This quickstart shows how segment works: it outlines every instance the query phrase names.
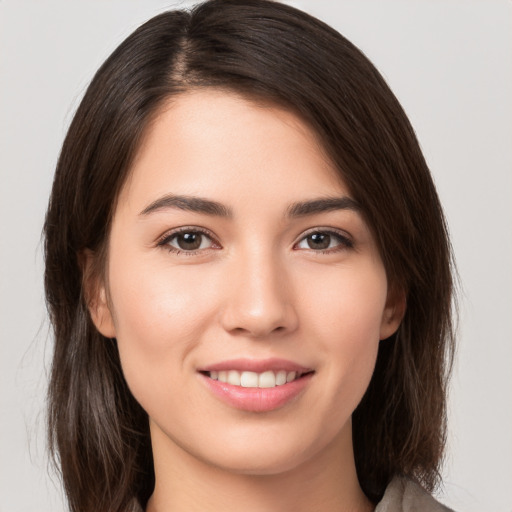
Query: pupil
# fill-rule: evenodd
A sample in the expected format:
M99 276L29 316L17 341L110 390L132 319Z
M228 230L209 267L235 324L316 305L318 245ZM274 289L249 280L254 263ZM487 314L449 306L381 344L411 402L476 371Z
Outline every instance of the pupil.
M177 240L180 248L186 250L194 250L199 248L201 244L201 235L196 233L184 233L179 235Z
M307 237L308 242L308 246L312 249L325 249L329 247L331 238L330 235L321 233L316 233L311 235Z

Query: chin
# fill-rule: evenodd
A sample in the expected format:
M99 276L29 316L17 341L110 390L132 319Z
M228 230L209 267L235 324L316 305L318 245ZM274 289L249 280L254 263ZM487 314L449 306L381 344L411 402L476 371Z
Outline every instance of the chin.
M227 472L241 475L254 476L272 476L286 473L292 471L303 463L305 458L304 454L284 452L274 449L263 455L261 452L257 455L250 453L236 453L226 454L220 459L217 457L205 461L214 466Z
M309 432L305 429L301 429L295 432L283 432L282 428L273 431L254 429L251 433L239 431L239 435L233 434L226 438L218 437L215 444L203 445L203 453L198 453L196 444L196 451L190 455L201 459L209 465L234 474L253 476L270 476L288 473L300 468L324 459L327 453L335 453L345 448L343 440L346 436L340 435L344 429L331 432L327 431ZM349 440L351 444L351 432L349 432Z

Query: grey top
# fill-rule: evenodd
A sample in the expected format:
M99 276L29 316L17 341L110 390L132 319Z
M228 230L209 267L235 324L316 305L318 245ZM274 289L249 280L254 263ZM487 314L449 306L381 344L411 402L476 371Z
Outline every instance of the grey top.
M452 510L436 501L433 497L420 486L409 479L403 478L395 477L387 487L382 499L376 507L375 512L453 512Z

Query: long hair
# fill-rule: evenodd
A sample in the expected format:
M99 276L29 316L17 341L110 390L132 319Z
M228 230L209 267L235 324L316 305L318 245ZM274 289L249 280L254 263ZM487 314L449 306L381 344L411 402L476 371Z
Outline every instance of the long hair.
M325 23L289 6L266 0L210 0L188 11L172 11L156 16L137 29L110 56L95 75L71 123L59 157L45 223L45 290L55 341L48 400L49 444L60 470L72 512L122 512L145 506L155 484L147 415L131 395L123 376L115 340L106 339L95 329L88 312L80 255L87 249L95 252L102 268L116 200L146 127L166 99L191 89L215 87L270 101L292 110L313 128L354 199L358 202L377 243L391 287L406 292L407 310L397 334L381 342L375 371L366 394L353 415L354 446L356 466L361 487L370 499L378 502L393 475L406 475L432 490L437 483L445 439L446 385L453 348L451 251L444 217L429 171L407 117L378 71L356 47Z

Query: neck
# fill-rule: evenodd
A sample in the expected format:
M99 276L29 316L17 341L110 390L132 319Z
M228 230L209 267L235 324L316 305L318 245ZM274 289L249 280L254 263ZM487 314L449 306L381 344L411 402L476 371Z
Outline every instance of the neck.
M212 512L216 511L233 512L242 509L246 512L258 512L262 510L304 512L314 510L326 512L369 512L374 510L374 506L362 492L357 478L353 453L350 425L332 442L313 458L292 469L272 474L246 474L217 467L192 455L174 443L159 429L153 425L151 429L155 468L155 489L147 507L147 512Z

